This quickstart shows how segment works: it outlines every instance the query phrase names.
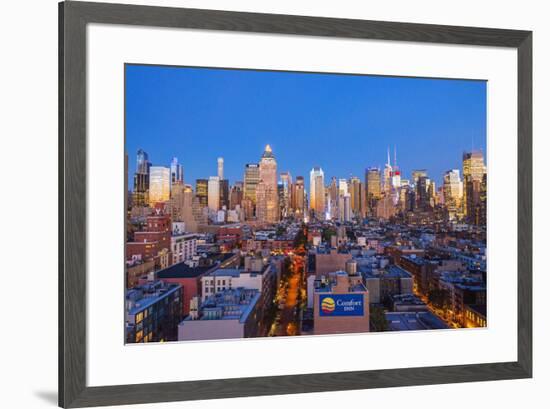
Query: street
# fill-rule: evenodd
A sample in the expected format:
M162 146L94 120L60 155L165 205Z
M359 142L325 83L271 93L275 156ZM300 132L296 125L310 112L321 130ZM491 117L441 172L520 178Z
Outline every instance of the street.
M282 280L277 294L276 299L280 306L268 336L281 336L300 335L300 326L299 317L301 298L303 283L304 259L302 256L294 255L291 257L290 274L287 280Z

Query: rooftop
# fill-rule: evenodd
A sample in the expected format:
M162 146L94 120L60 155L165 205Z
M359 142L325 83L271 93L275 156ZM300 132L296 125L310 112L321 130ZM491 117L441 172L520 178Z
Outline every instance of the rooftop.
M181 289L181 285L172 283L170 284L159 281L155 281L131 289L126 292L126 298L128 305L128 314L133 315L143 310L156 303L175 292Z
M363 276L366 278L412 278L412 274L405 270L395 265L390 265L385 268L387 269L380 270L362 271Z
M208 296L199 308L199 320L238 320L241 322L245 322L259 299L261 294L257 289L247 289L240 287L239 288L229 289ZM190 321L192 316L188 316L185 320Z
M446 329L448 328L447 324L431 312L386 312L385 316L388 322L390 331L411 331L418 330L441 329Z
M265 265L261 271L253 271L245 269L233 268L219 268L207 274L209 276L215 276L213 277L224 276L238 277L242 274L250 274L251 276L264 274L270 267L270 265Z
M191 267L184 262L178 263L157 272L156 277L160 279L175 278L195 278L210 271L211 270L218 267L220 264L234 256L234 253L220 253L216 255L210 255L208 258L211 264L201 265L195 267Z

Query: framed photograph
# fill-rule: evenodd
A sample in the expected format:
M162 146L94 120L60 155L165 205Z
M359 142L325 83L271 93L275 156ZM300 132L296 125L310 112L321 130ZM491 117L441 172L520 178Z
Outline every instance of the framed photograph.
M526 31L82 2L59 3L59 253L59 405L65 408L527 378L532 374L532 32Z

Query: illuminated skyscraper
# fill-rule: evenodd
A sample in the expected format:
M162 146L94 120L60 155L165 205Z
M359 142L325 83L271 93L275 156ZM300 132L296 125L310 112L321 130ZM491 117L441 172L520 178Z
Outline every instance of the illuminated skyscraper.
M183 168L178 162L177 156L176 158L175 156L172 160L170 167L170 184L171 186L176 183L178 183L182 185L184 184L183 172Z
M278 193L277 182L277 164L274 156L271 147L267 145L260 161L259 166L259 182L256 191L256 201L257 210L256 215L258 220L260 221L273 223L279 221Z
M292 196L292 208L298 217L303 217L304 213L305 205L305 199L304 180L303 176L297 176L296 181L293 185Z
M220 181L219 177L215 176L211 176L208 181L208 206L210 210L214 211L218 211L220 208Z
M338 191L339 195L349 194L348 183L346 179L339 179L338 184Z
M362 215L362 205L363 187L361 182L358 177L351 177L349 185L350 200L350 204L352 212L357 215Z
M381 174L379 168L367 168L365 177L366 193L366 197L368 213L372 216L375 212L376 207L376 203L381 197Z
M280 202L281 213L281 217L285 217L290 214L291 207L291 200L292 178L289 172L284 172L280 174L280 180L282 185L281 204Z
M418 179L421 177L427 177L427 170L425 169L418 169L412 171L412 182L415 187L418 182Z
M401 173L397 165L397 159L396 148L394 148L394 163L392 168L391 179L391 183L392 189L397 190L395 189L400 189L401 185Z
M462 181L460 179L460 171L457 169L447 171L444 175L443 188L443 193L444 203L450 220L456 219L458 213L461 208L462 199L463 191Z
M429 193L430 179L426 176L420 176L416 184L416 207L420 210L428 210L430 207L430 198Z
M245 165L244 182L244 199L249 200L254 210L256 203L256 191L260 178L259 165L255 163L250 163Z
M483 154L481 151L474 151L470 152L465 152L463 155L463 174L465 178L471 176L473 180L481 181L486 170L484 163Z
M390 160L390 151L388 146L387 159L387 161L384 168L383 189L384 192L388 193L391 191L392 183L392 177L393 171Z
M223 180L224 178L224 159L221 157L220 156L217 160L217 175L220 180Z
M208 205L208 179L197 179L196 182L196 190L195 188L197 198L201 207L207 207Z
M325 194L324 175L323 170L319 167L314 167L310 172L310 196L309 203L310 207L315 213L316 217L321 219L325 219Z
M149 204L152 206L157 203L166 201L170 199L170 169L166 167L156 166L150 166Z
M136 171L134 175L134 181L132 201L132 206L144 206L148 204L149 178L150 164L148 160L148 156L146 152L141 149L139 149L137 153L136 166Z
M484 162L482 151L473 151L463 153L464 197L463 201L464 205L464 213L467 220L471 223L475 223L476 215L474 214L475 208L479 206L481 185L486 169Z
M147 174L149 173L149 169L151 165L149 161L148 160L148 155L144 150L140 149L137 152L136 169L136 173Z
M237 182L231 187L230 191L229 208L231 209L235 209L236 205L241 206L243 197L243 182Z
M225 206L227 210L229 207L229 181L226 179L220 179L219 181L220 203L219 202L220 209L224 207Z

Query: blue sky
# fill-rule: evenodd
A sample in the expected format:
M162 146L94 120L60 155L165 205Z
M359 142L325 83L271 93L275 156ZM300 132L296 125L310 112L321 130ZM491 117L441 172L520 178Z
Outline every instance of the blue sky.
M194 185L196 179L217 175L217 157L224 157L226 178L232 183L243 178L244 164L258 162L266 144L271 145L278 164L278 172L290 171L293 177L305 176L307 186L309 172L313 166L322 166L327 180L332 176L346 178L352 175L363 178L365 167L385 165L388 147L397 149L397 163L407 179L413 169L427 169L429 176L439 184L446 169L461 168L462 152L474 148L486 151L486 82L478 81L262 71L131 65L126 65L126 150L129 156L129 186L135 169L136 153L139 148L146 150L153 165L169 166L172 157L177 156L184 169L185 182Z

